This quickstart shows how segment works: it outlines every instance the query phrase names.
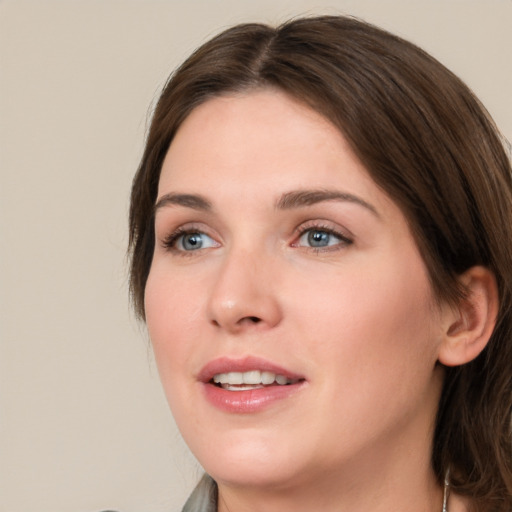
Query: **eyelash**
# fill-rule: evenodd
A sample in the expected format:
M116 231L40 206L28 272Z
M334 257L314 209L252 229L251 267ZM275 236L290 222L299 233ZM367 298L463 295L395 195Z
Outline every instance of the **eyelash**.
M166 249L173 252L178 253L181 255L191 255L194 251L189 251L178 249L177 250L176 245L180 238L190 234L204 234L208 236L202 229L193 227L179 227L171 233L165 237L162 241L162 246Z
M296 247L305 248L313 251L317 253L319 252L334 251L353 244L353 240L339 231L329 226L317 223L311 224L306 223L297 229L298 234L296 239L299 240L305 234L309 232L319 232L334 236L340 240L340 242L333 245L321 247L311 247L299 246L297 242L291 245Z
M317 253L322 252L339 250L342 247L347 247L353 243L352 239L329 226L321 224L305 224L296 229L297 233L295 238L297 241L290 245L294 247L311 250ZM181 237L191 234L203 234L211 238L205 231L199 228L191 227L179 227L163 239L161 243L164 249L165 249L183 256L192 256L194 252L198 252L202 249L200 248L195 251L179 249L176 246ZM305 246L299 245L298 241L306 233L314 231L327 234L337 238L341 241L335 244L321 247Z

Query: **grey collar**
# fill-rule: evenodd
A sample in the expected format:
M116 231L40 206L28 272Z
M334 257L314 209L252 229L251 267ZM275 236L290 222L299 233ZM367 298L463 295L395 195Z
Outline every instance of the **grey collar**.
M217 499L218 493L217 486L213 479L208 475L204 474L187 501L183 507L182 512L217 512Z

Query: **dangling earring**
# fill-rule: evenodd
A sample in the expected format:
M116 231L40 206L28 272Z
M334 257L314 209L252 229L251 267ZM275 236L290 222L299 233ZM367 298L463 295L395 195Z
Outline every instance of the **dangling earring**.
M443 503L442 512L448 512L447 505L449 494L449 470L447 470L446 475L444 480L443 501Z

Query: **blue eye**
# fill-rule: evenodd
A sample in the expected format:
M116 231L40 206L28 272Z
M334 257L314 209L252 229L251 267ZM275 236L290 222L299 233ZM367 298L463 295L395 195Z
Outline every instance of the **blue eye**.
M178 232L172 235L164 242L164 246L179 251L189 252L212 247L216 247L218 244L211 237L200 231L190 231L186 232Z
M300 237L297 245L302 246L308 246L314 248L322 248L344 244L350 244L349 240L328 230L322 229L309 229L304 231Z

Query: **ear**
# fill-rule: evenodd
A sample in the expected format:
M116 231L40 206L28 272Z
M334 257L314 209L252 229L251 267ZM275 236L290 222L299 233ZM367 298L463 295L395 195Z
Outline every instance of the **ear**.
M439 362L447 366L455 366L462 365L476 358L486 346L495 327L499 301L496 281L493 273L487 268L480 266L474 266L460 276L461 285L466 289L466 295L456 307L446 307L443 316L443 340L440 346L438 358Z

